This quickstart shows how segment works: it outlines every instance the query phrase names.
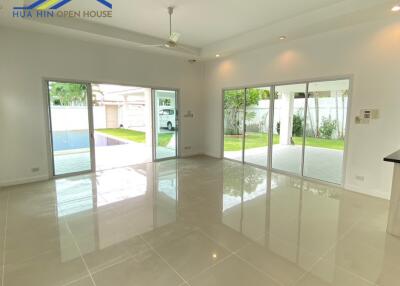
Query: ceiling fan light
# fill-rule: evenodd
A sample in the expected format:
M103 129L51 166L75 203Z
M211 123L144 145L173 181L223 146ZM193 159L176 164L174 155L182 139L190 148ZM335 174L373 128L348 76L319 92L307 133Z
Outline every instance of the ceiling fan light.
M400 4L398 4L394 6L391 10L394 12L399 12L400 10Z

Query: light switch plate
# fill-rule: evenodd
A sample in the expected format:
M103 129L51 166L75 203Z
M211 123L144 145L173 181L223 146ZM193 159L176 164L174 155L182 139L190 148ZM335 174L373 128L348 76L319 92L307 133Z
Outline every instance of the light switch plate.
M379 117L379 110L377 109L362 109L360 112L360 114L361 118L368 119L378 119Z

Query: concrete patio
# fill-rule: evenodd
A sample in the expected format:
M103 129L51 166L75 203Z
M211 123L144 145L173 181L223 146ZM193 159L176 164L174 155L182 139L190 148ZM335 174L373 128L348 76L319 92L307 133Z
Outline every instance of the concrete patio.
M304 176L338 184L342 183L342 173L343 151L324 148L306 146L305 155L304 172ZM273 153L272 164L274 169L281 170L297 174L300 174L301 170L301 159L302 147L299 145L279 145L277 144L273 146ZM265 167L267 167L268 155L268 147L262 147L260 148L245 149L245 162ZM235 160L241 161L242 151L225 151L224 157Z
M145 144L131 142L128 144L109 146L96 147L96 170L103 170L134 165L143 163L152 162L152 147ZM63 174L86 171L91 169L89 150L80 149L75 151L55 153L54 160L56 174ZM157 158L166 158L175 156L175 150L167 147L157 147Z

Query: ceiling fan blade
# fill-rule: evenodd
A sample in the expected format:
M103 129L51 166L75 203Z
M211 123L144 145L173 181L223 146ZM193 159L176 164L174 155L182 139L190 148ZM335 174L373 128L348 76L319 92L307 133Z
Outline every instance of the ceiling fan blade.
M177 43L181 35L179 34L181 33L174 32L172 33L171 34L169 38L169 41L176 43Z
M176 49L186 52L188 52L195 55L197 52L194 50L187 47L181 45L177 45L176 48Z
M143 48L150 47L164 47L165 44L139 44L141 45L137 45L137 47Z

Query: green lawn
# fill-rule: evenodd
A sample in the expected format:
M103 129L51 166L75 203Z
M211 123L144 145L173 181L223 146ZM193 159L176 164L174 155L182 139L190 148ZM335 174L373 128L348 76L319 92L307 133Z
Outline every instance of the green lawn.
M344 140L334 140L318 138L306 137L306 146L317 147L339 150L344 150ZM260 147L266 147L268 143L268 135L264 133L247 133L246 138L245 148L250 149ZM242 142L242 136L229 135L225 135L224 140L224 151L240 151ZM303 138L301 137L293 137L294 143L301 146ZM273 140L273 144L279 144L279 135L274 135Z
M114 136L123 139L131 141L138 143L145 143L146 139L146 135L145 132L131 130L120 128L109 128L105 129L96 129L96 131L102 133ZM159 146L163 146L163 147L167 146L171 139L173 135L173 133L160 133L158 134L159 138Z
M169 143L170 142L173 135L173 133L159 133L158 136L158 144L159 142L158 146L166 147Z

